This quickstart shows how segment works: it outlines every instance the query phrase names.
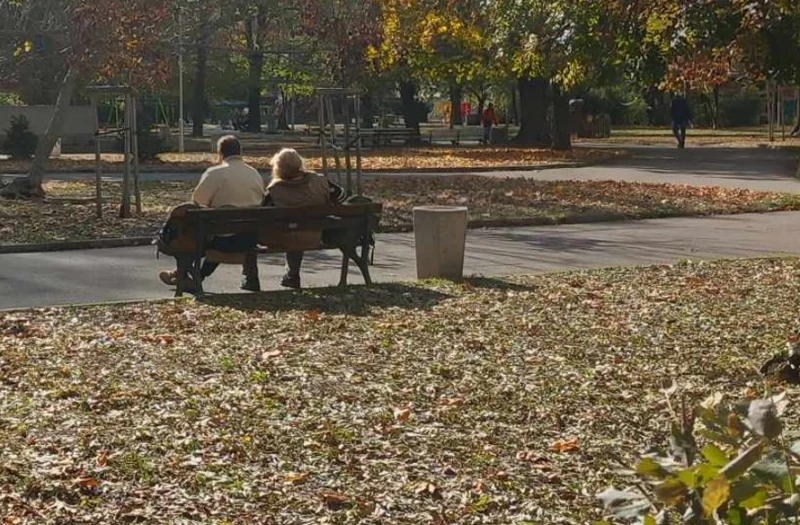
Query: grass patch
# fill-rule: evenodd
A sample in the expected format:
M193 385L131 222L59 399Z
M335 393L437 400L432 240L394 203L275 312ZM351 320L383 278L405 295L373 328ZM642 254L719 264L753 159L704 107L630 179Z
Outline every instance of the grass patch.
M541 277L407 285L215 297L206 300L22 311L0 317L0 444L0 512L10 520L90 522L158 522L187 520L220 523L263 523L299 521L429 523L438 516L448 523L590 523L602 517L594 494L617 480L613 467L666 440L669 417L660 389L665 378L675 378L690 401L718 391L735 398L753 395L763 387L755 367L784 343L796 320L796 298L800 290L800 262L796 259L721 262L583 272ZM791 433L798 431L796 407L785 420Z
M543 181L519 178L490 178L477 176L399 177L369 178L364 183L364 193L385 205L382 227L383 232L411 231L413 221L412 207L420 205L460 205L469 207L471 226L528 225L591 222L597 221L793 210L800 209L800 196L796 195L723 188L608 181ZM59 202L59 198L91 197L94 188L93 183L86 181L52 181L45 184L52 201L40 202L0 200L0 244L25 243L144 236L153 235L172 207L189 200L194 184L186 182L142 182L143 212L139 217L123 220L118 218L120 183L104 182L104 194L111 199L104 206L104 219L96 220L94 203L74 204Z

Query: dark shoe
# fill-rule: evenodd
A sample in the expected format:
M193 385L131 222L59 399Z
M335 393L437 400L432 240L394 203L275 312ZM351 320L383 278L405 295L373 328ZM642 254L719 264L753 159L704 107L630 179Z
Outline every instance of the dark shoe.
M240 288L243 290L253 292L261 292L260 281L258 278L249 278L245 277L242 281Z
M288 288L295 289L301 289L300 275L292 276L286 273L281 280L281 286Z
M182 292L189 293L194 293L198 290L195 281L190 277L188 277L184 280ZM176 284L177 287L177 281Z

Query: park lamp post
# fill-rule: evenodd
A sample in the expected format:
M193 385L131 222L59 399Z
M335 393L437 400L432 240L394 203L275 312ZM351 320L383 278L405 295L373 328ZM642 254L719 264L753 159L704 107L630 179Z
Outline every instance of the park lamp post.
M184 106L184 56L182 12L182 8L179 4L177 13L179 38L178 47L179 91L179 128L178 145L179 153L185 153Z

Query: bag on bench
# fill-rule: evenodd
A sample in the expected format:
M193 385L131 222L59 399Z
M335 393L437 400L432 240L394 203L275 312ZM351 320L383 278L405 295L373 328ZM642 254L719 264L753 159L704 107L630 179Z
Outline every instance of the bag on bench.
M186 215L186 211L190 209L197 209L201 207L193 203L187 203L178 206L171 211L167 220L157 233L152 243L157 246L157 254L161 253L170 256L195 252L197 248L195 240L192 236L183 235L183 226L182 222Z

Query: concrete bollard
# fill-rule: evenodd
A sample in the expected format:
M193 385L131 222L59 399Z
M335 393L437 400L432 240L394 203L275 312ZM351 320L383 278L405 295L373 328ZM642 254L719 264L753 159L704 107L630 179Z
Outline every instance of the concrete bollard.
M423 206L413 208L417 273L419 279L438 277L456 279L463 277L463 270L468 212L467 207L445 206Z

